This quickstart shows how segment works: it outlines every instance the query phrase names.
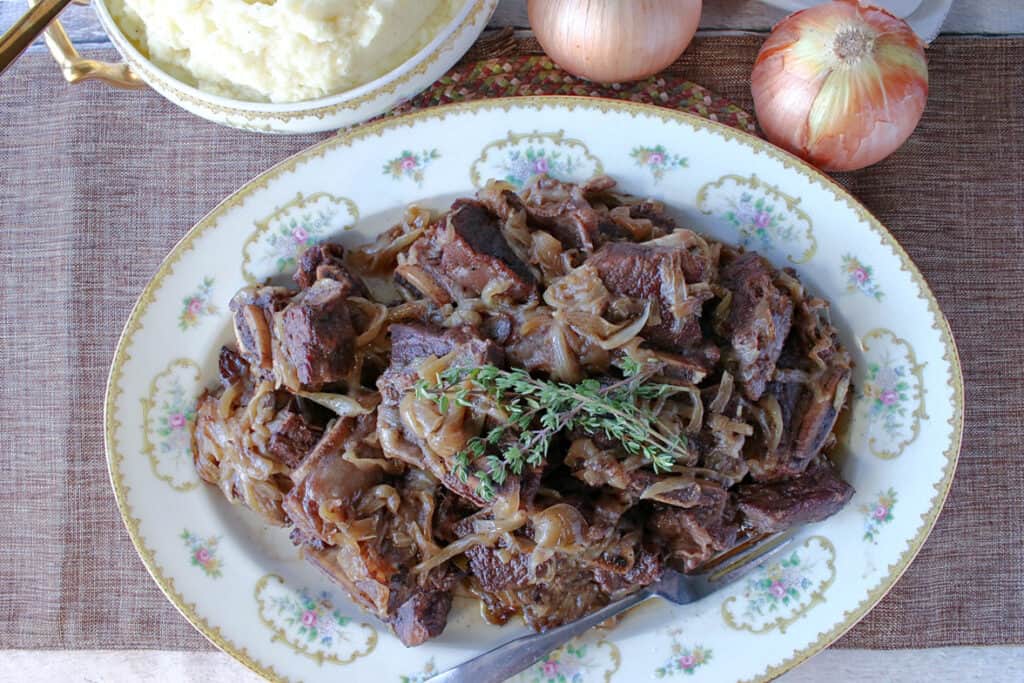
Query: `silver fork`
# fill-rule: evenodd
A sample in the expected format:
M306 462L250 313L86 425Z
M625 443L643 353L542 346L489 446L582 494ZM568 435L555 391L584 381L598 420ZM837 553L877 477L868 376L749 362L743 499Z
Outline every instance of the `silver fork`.
M425 683L499 683L526 669L554 650L599 624L653 597L660 597L679 605L686 605L704 598L741 578L771 558L791 549L797 528L786 532L752 538L709 561L699 574L686 575L668 569L658 582L579 619L542 633L529 634L500 645L487 652L428 679Z

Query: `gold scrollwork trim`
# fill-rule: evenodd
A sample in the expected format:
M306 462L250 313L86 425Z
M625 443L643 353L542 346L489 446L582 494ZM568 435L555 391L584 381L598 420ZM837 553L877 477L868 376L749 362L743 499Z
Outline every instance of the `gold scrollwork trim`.
M537 143L548 141L556 145L580 150L584 157L593 163L595 167L595 175L602 175L604 171L603 164L600 159L591 153L588 147L582 140L566 137L564 129L556 132L544 133L537 131L526 133L515 133L510 131L504 139L494 141L488 144L482 149L480 154L470 167L470 178L474 187L481 188L483 184L483 179L478 167L484 162L491 151L500 151L524 141Z
M876 440L873 436L869 439L869 448L872 454L881 459L886 460L894 459L900 456L906 448L919 437L921 422L929 418L925 410L926 390L923 371L927 363L918 363L914 350L910 343L890 330L883 328L875 328L863 336L860 341L861 349L866 352L870 349L868 339L879 339L888 336L894 344L905 348L910 369L918 381L918 404L912 414L911 436L899 442L891 449L877 449Z
M735 630L744 630L756 634L762 634L778 628L781 633L785 633L786 629L805 615L815 606L824 602L824 595L834 582L836 577L835 561L836 553L833 544L824 536L817 535L805 539L802 548L809 548L812 541L817 542L828 551L828 558L826 564L829 573L827 578L820 587L810 594L808 602L788 617L781 616L756 628L748 624L736 621L727 606L736 601L736 596L731 596L724 600L721 606L721 613L726 624Z
M361 657L369 655L376 647L378 640L377 632L373 627L365 623L357 624L368 632L367 646L364 650L355 650L348 658L340 658L334 655L321 652L311 652L307 645L289 638L285 630L279 627L268 617L264 613L265 606L260 594L271 579L276 580L280 585L285 585L285 580L278 574L267 574L258 580L254 589L254 598L258 607L257 611L261 623L273 633L271 641L280 642L297 653L313 660L322 666L325 662L333 664L342 665L350 663Z
M601 639L594 646L599 649L607 646L612 666L604 671L604 683L610 683L611 679L619 670L621 666L621 654L617 646L612 642L606 639Z
M345 208L351 217L351 221L342 227L343 231L351 230L359 220L360 215L357 205L350 198L336 196L326 192L317 192L306 197L300 191L294 199L278 207L269 215L262 219L255 222L256 228L243 243L241 268L243 276L249 284L257 284L260 280L248 270L251 262L250 248L256 244L262 236L269 231L273 222L284 215L293 208L299 208L315 203L321 199L326 199Z
M149 386L147 397L140 399L142 407L142 436L143 446L142 451L148 458L152 472L156 478L166 483L173 489L180 492L186 492L196 488L198 482L187 482L183 484L175 484L173 477L160 473L155 451L155 446L149 438L148 428L150 412L155 404L155 397L159 381L172 373L175 368L191 368L197 381L201 378L201 369L192 359L180 358L169 363L167 367L152 379Z
M723 176L716 181L707 183L701 187L697 194L697 207L703 213L708 215L712 212L706 208L709 189L715 188L723 188L727 181L733 181L736 185L748 187L755 190L760 189L774 196L785 203L788 210L798 216L807 226L805 234L809 244L808 248L797 259L791 254L787 254L788 260L795 264L802 264L808 262L815 254L817 250L817 241L813 231L813 223L809 216L799 207L800 199L791 196L781 191L778 186L766 183L753 174L747 178L734 174L729 174Z
M702 131L749 149L772 160L830 194L839 203L849 208L900 261L900 269L908 274L932 316L932 328L939 333L947 370L946 382L952 393L952 412L947 422L951 429L948 444L943 452L944 466L927 509L920 516L920 524L895 561L885 568L878 582L856 606L844 612L838 623L814 636L809 644L742 683L766 683L814 656L849 630L890 591L922 548L936 522L950 490L962 442L964 406L964 387L959 353L949 325L926 281L906 252L879 220L842 186L802 160L748 133L691 114L648 105L609 99L568 96L545 96L484 100L446 105L369 123L327 139L283 161L238 190L197 223L169 253L142 292L123 329L109 373L104 407L106 452L115 498L131 540L150 574L168 599L207 639L258 674L275 681L286 680L267 660L257 661L245 646L228 639L221 629L199 614L195 603L187 601L155 559L127 497L131 490L123 476L124 456L117 433L124 426L116 411L124 390L122 386L125 364L132 358L128 350L141 327L141 320L179 261L192 250L200 237L218 227L225 214L246 204L260 190L266 189L273 181L337 149L345 149L362 140L381 138L391 130L410 129L425 121L444 121L452 117L491 111L510 113L515 110L581 110L617 113L679 125L693 132Z

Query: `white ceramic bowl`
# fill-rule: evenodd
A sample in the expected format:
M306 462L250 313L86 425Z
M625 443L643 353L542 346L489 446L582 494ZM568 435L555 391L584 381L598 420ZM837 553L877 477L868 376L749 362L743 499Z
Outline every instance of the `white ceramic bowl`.
M465 0L453 17L427 45L398 67L375 80L350 90L326 97L294 103L270 103L245 101L210 94L174 78L156 66L128 40L112 17L104 0L96 0L92 3L104 29L133 72L148 85L172 102L201 117L217 123L246 130L270 133L307 133L333 130L357 124L384 112L425 89L455 64L476 40L486 26L499 0Z

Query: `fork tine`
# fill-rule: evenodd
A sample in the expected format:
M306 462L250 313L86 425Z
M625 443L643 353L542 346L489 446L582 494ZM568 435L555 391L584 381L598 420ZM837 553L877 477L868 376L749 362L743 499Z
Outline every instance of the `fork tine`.
M784 532L765 533L750 537L729 549L713 557L698 568L695 574L709 574L718 567L726 563L730 563L734 560L744 557L755 549L780 537Z
M701 576L708 592L717 590L723 586L738 580L769 560L790 549L797 533L798 528L779 533L759 536L751 539L713 560L711 566L706 566Z

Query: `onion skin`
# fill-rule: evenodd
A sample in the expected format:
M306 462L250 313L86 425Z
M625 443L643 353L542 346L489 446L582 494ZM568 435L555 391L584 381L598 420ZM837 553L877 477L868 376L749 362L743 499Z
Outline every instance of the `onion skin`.
M601 83L615 83L639 80L659 72L676 60L690 43L699 23L702 6L702 0L528 0L529 21L537 39L546 53L559 65L573 75Z
M851 171L879 162L902 145L917 126L925 107L928 91L927 63L922 42L906 22L879 8L859 5L855 0L838 0L792 14L776 25L757 56L751 79L756 114L764 134L772 142L828 171Z

